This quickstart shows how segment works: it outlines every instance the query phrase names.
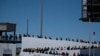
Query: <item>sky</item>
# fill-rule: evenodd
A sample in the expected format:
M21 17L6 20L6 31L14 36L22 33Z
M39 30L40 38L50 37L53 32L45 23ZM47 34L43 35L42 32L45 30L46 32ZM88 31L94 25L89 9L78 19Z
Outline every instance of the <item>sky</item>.
M88 22L83 22L79 20L81 17L81 0L74 0L76 1L72 0L44 0L43 3L43 36L51 37L54 38L58 37L58 38L62 37L63 39L67 38L74 39L78 39L76 38L80 39L89 40L89 31L91 34L90 36L92 40L95 40L100 41L100 23L93 22L89 24ZM41 11L40 6L41 6L40 4L40 0L0 0L0 22L4 22L15 23L17 24L16 33L17 34L26 34L27 24L27 18L29 21L29 34L32 35L40 35L40 15ZM93 31L94 32L96 33L94 37L93 35Z

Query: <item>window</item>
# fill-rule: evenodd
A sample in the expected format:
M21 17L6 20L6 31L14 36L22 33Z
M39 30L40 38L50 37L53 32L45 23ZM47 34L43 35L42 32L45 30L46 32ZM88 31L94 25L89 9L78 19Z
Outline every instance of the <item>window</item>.
M87 0L83 0L82 2L84 6L85 5L87 4Z
M83 18L86 18L87 16L87 11L85 9L83 12Z

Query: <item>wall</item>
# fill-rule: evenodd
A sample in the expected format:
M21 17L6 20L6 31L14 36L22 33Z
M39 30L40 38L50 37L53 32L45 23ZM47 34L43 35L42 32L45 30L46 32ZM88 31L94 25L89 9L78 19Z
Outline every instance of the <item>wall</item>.
M16 56L16 45L15 44L5 43L0 43L0 56L3 56L3 53L8 54L12 54L12 56Z
M100 56L100 49L91 49L91 53L93 56L95 52L95 56ZM81 54L85 54L89 55L89 49L84 49L86 50L81 49L80 52Z

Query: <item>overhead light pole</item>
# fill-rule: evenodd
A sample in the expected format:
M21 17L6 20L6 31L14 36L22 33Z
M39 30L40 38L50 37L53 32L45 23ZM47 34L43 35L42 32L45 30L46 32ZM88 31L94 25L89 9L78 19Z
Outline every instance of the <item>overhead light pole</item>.
M89 56L91 55L91 38L90 35L91 37L90 25L91 19L89 17Z
M26 33L28 37L28 30L29 24L29 20L27 18L27 32Z
M40 37L44 36L43 35L43 0L41 0L41 5L40 3L41 7L41 13L40 18L41 16L40 21Z
M94 42L95 38L95 32L93 32L93 43L94 41L93 46L93 56L95 56L95 40Z

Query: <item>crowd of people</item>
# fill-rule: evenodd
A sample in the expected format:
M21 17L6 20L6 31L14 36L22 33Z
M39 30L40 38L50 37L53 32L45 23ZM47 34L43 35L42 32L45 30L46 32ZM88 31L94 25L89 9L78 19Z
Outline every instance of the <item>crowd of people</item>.
M4 35L0 36L0 42L5 42L10 43L8 42L14 43L18 42L21 43L22 37L22 35L21 34L17 35L13 35L11 34L9 35Z
M64 52L62 48L52 48L46 47L44 48L25 48L24 47L23 52L28 52L29 54L36 53L48 54L52 55L56 56L54 55L63 56L67 56L71 55L67 52L69 51L64 50ZM73 56L88 56L88 54L85 54L73 53ZM68 49L67 48L67 50L68 50Z
M22 39L22 37L35 37L34 35L32 35L32 36L28 34L25 34L21 35L23 34L15 35L10 34L8 35L4 35L0 36L0 40L11 40L15 41L13 40L17 41L21 41ZM72 40L69 38L64 39L67 41L79 42L84 43L89 43L91 42L83 40L75 39L77 40L72 39ZM38 35L36 37L39 38L43 38L52 40L52 38L50 37L45 37L47 36L42 37ZM93 42L90 43L97 44L100 44L100 41L96 42L98 41L95 41ZM60 38L56 38L55 40L63 40L61 36Z
M27 48L23 49L23 52L35 53L33 52L46 54L55 55L59 55L68 56L70 54L67 52L61 52L60 54L60 52L53 48L46 47L44 48Z

